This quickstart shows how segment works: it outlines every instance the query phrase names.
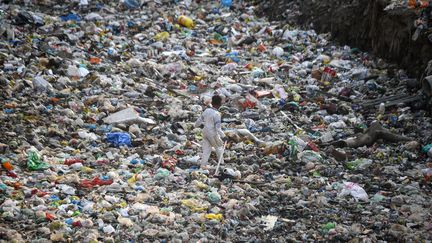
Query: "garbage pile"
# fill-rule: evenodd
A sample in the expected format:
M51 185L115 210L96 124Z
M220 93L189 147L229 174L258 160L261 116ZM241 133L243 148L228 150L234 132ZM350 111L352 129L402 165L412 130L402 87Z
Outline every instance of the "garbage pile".
M414 241L431 240L432 124L423 104L390 104L384 101L373 107L362 106L363 102L393 95L418 93L418 81L382 60L347 46L338 46L328 41L329 36L256 17L253 5L240 1L98 1L62 2L46 0L34 2L11 1L0 5L1 122L0 147L2 168L0 178L0 240L18 242L77 241L81 242L148 241L196 242L201 241L328 241ZM215 93L225 98L221 109L223 129L228 139L221 172L215 177L214 170L200 167L202 129L192 126Z
M392 0L388 6L383 10L388 11L394 11L400 9L408 8L418 12L418 19L414 20L413 26L415 30L412 35L411 39L416 42L422 35L426 39L432 44L432 35L431 31L432 15L431 17L432 11L432 3L428 0L407 0L409 1Z

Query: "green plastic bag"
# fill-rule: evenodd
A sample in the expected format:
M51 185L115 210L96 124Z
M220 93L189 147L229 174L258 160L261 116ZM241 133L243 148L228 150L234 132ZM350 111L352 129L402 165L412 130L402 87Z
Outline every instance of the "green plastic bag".
M325 234L329 233L328 232L336 227L336 223L334 222L330 222L326 224L323 224L322 227L322 232Z
M371 165L373 161L369 159L357 159L353 161L351 161L345 164L345 167L350 170L363 170L367 168Z
M221 200L221 196L216 192L209 192L207 195L208 199L211 203L215 203L216 204L220 202Z
M428 144L426 145L422 148L421 152L427 154L430 149L432 148L432 144Z
M156 171L155 178L156 180L160 180L164 179L170 175L170 171L166 169L162 168L160 168Z
M27 165L28 169L33 170L31 171L40 170L46 169L50 167L47 163L42 161L39 157L37 153L33 151L30 151L28 155Z

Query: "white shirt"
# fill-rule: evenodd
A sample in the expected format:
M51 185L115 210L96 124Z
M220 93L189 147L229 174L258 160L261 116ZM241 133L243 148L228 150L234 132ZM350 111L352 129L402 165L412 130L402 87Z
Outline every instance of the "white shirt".
M196 127L201 126L199 125L204 124L204 133L218 135L222 138L225 136L223 131L221 129L221 117L219 112L215 109L211 107L208 107L202 114L198 119L195 124Z

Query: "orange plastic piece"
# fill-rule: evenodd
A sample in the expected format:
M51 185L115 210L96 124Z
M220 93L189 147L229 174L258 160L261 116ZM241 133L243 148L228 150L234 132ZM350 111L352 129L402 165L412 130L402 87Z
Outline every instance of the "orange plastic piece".
M12 165L9 161L6 161L2 163L3 168L9 171L13 170L13 166Z
M49 213L45 213L45 216L48 221L51 221L55 219L56 218L55 215Z
M89 60L91 64L100 64L101 63L101 59L97 57L90 57L90 60Z
M263 43L261 43L257 48L257 50L261 52L265 52L267 50Z
M53 103L56 103L60 101L60 99L55 97L53 97L49 100Z

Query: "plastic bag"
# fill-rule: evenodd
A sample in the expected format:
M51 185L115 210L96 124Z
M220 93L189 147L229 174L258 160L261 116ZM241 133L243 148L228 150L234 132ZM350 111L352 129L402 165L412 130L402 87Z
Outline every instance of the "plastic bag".
M221 0L221 5L224 7L230 8L232 5L232 0Z
M52 89L52 85L42 77L40 76L38 76L34 78L32 83L35 90L41 92L45 92Z
M164 168L160 168L156 171L155 178L156 180L160 180L165 178L169 176L170 172L170 171Z
M223 219L223 215L221 214L217 214L209 213L211 214L207 214L206 213L205 218L211 220L216 220L221 221Z
M27 168L33 171L36 170L41 170L46 169L50 167L49 164L46 163L41 160L38 154L34 151L31 151L28 153Z
M163 161L161 165L163 169L164 168L170 170L172 172L173 172L177 163L177 159L173 158L169 158L169 159Z
M208 192L207 196L208 198L208 200L209 202L217 204L218 203L221 201L221 196L216 192Z
M80 182L80 186L84 188L91 188L98 185L100 186L105 185L110 185L113 183L113 179L105 178L96 177L92 180L85 179Z
M336 227L336 223L334 222L330 222L322 225L322 230L324 234L330 233L328 232Z
M421 150L421 152L426 154L430 157L432 157L432 144L428 144L424 146Z
M133 9L141 7L140 6L140 2L135 0L125 0L124 3L125 7L130 8L128 9Z
M63 21L74 21L78 22L82 20L81 19L80 16L76 14L71 13L67 15L60 16L60 19Z
M320 154L314 151L310 150L306 150L298 154L298 158L304 163L313 162L319 162L323 160L323 159Z
M357 159L353 161L348 162L346 165L345 165L347 169L352 170L357 170L357 169L361 170L365 169L371 165L373 161L369 159Z
M140 117L140 114L132 107L130 107L112 114L107 117L103 119L104 122L109 124L128 123L141 123L154 124L156 123L152 120L148 118L144 118Z
M157 41L164 41L168 40L170 36L169 32L163 31L165 32L161 32L155 35L154 38Z
M268 216L262 216L260 219L261 222L264 227L265 227L264 230L267 231L273 230L278 219L278 217L276 216L270 215L266 215Z
M281 57L284 53L284 50L280 47L275 47L272 52L273 55L277 57Z
M328 67L326 67L326 69L325 67L321 78L321 82L328 82L332 80L337 75L336 71Z
M432 168L425 168L427 169L422 169L422 173L426 182L429 182L431 180L432 176Z
M181 200L181 204L189 208L193 211L204 211L208 209L208 206L204 205L201 203L196 199L184 199L186 200Z
M364 189L362 187L355 183L351 182L344 182L343 184L343 188L339 195L337 195L342 197L348 195L354 196L353 197L357 200L361 200L367 202L368 200L368 195Z
M131 136L127 133L117 132L113 132L115 133L107 133L106 138L107 142L111 143L112 144L117 147L124 145L129 146L131 146Z
M71 77L83 77L87 76L90 72L85 68L83 67L79 67L79 68L75 66L69 66L67 70L67 75Z

